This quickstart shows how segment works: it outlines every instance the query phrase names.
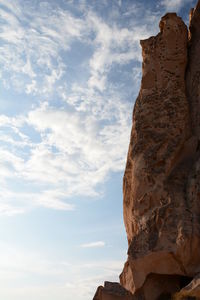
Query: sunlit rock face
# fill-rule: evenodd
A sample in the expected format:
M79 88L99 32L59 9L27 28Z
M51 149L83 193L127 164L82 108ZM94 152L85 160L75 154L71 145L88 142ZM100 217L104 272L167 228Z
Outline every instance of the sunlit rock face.
M187 184L188 176L197 146L196 140L192 137L189 118L189 107L186 95L185 76L187 61L187 49L188 33L185 24L176 14L168 14L161 19L160 26L161 31L156 37L152 37L147 40L141 41L143 58L143 73L140 93L136 101L133 116L133 124L126 168L124 178L124 220L129 244L128 257L129 266L132 272L133 280L132 292L136 291L144 285L149 274L177 274L184 275L189 252L191 248L191 238L192 230L191 215L185 195L185 188ZM121 279L122 285L125 281L122 274Z
M120 276L120 284L131 293L132 300L143 300L172 299L200 299L200 159L200 0L195 9L191 11L189 32L181 18L174 13L167 14L160 20L160 32L157 36L141 41L143 59L143 63L141 88L133 112L133 122L123 186L124 200L124 220L128 241L128 259ZM95 300L127 299L123 295L107 298L103 293L107 287L101 289L102 295L96 296Z

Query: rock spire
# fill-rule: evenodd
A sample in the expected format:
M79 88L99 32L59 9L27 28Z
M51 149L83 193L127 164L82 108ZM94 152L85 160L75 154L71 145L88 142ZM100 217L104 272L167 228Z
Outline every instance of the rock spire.
M160 33L156 36L141 41L143 61L141 88L133 112L133 122L123 185L124 205L124 220L128 241L128 258L120 277L120 284L114 283L106 283L104 287L99 287L93 300L149 300L180 299L200 299L200 0L199 0L195 9L191 9L189 29L175 13L168 13L159 21Z

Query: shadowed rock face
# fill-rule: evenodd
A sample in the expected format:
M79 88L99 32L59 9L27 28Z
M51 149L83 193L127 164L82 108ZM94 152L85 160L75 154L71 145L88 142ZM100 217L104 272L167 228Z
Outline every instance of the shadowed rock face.
M97 291L93 299L94 300L101 300L99 299L108 300L132 300L133 295L128 291L117 283L105 282L104 287L100 286L101 287L98 287Z
M120 276L120 284L131 293L132 300L148 300L171 299L172 295L176 299L200 299L200 232L200 0L195 9L191 10L189 32L182 19L174 13L167 14L160 20L160 32L157 36L141 41L143 60L141 88L134 108L132 129L123 186L124 200L124 220L128 241L128 259ZM123 296L117 295L113 298L107 298L103 296L96 296L95 300L128 299ZM106 292L106 288L102 288L102 292Z

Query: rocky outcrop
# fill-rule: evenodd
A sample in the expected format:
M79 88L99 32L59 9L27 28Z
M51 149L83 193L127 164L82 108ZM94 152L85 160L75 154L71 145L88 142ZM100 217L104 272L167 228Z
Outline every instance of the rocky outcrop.
M93 299L94 300L101 300L99 299L108 300L122 300L120 299L127 300L132 300L133 295L128 291L124 288L118 283L105 282L104 284L104 288L103 286L98 287L97 291Z
M181 18L174 13L167 14L160 20L160 32L157 36L141 41L143 60L141 88L134 107L132 131L125 172L123 189L124 199L124 220L128 241L128 258L120 278L120 284L131 293L132 300L143 300L172 299L190 299L186 297L200 298L200 282L199 278L200 270L200 0L195 9L191 10L189 31ZM126 300L124 296L109 298L97 295L95 300L119 299ZM106 291L106 287L101 290Z
M191 213L185 190L190 170L195 156L197 145L197 138L192 136L188 101L186 95L186 88L185 75L187 63L187 49L188 35L187 28L181 19L175 14L168 14L161 19L160 26L161 31L158 35L147 40L141 41L143 57L143 73L141 89L134 108L132 133L124 179L124 220L126 228L129 246L128 255L128 265L132 272L133 280L132 292L134 293L143 287L143 291L150 280L153 287L154 284L153 277L157 274L162 275L162 282L167 274L166 283L170 280L168 275L187 275L191 264L191 242L192 226ZM128 288L126 281L127 266L121 277L121 284ZM157 276L154 282L157 286Z

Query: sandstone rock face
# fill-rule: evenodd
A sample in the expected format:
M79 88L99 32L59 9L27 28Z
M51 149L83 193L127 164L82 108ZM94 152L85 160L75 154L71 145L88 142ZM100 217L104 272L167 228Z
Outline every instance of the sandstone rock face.
M195 9L191 10L189 31L181 18L174 13L167 14L160 20L160 32L157 36L141 41L143 60L141 88L134 107L131 137L124 177L123 191L124 195L124 220L128 241L128 258L120 278L120 284L131 293L132 300L144 300L185 299L200 299L200 255L200 0ZM100 296L94 300L127 299L122 296L118 298L106 298L106 296ZM106 293L106 289L102 287L102 292Z

